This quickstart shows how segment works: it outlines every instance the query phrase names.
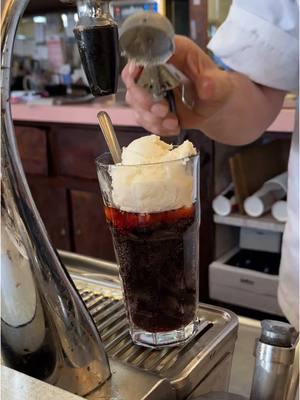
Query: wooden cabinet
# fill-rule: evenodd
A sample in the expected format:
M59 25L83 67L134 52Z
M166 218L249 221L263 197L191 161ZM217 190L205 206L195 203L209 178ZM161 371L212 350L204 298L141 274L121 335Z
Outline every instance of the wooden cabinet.
M74 240L75 252L82 254L105 259L115 262L115 258L112 241L108 226L106 222L104 212L102 200L100 192L98 194L79 191L71 191L72 217L74 236Z
M64 250L71 250L70 230L69 215L67 197L67 191L63 188L56 187L50 184L50 182L38 180L36 183L32 178L29 182L30 189L36 205L42 219L45 225L52 243L56 248Z
M98 128L94 126L74 125L75 126L54 125L49 134L49 144L52 156L51 159L52 168L55 175L72 177L97 180L95 160L101 154L108 151L106 143L103 136ZM133 128L128 128L116 127L116 132L121 147L127 145L133 140L146 133L143 129Z
M26 173L30 174L47 175L48 173L48 165L47 142L47 132L46 128L42 128L21 126L16 126L15 129L16 139L18 144L20 155L23 165L23 167Z
M64 176L88 179L96 179L96 173L95 160L98 155L105 151L105 143L100 131L92 126L72 126L54 125L49 134L49 141L52 155L51 160L53 173L58 176Z

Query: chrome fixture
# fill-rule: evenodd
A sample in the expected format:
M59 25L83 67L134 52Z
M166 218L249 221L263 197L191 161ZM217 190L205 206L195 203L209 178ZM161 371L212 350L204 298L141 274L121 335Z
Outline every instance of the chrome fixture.
M271 320L265 320L261 322L262 328L261 337L257 340L255 352L256 362L252 385L250 400L286 400L291 394L292 388L288 390L289 383L291 378L291 370L294 362L295 350L295 330L290 324Z
M1 275L2 299L1 322L2 356L4 364L32 376L80 395L86 395L105 382L110 376L110 370L107 358L98 332L93 321L60 259L52 245L33 201L23 170L16 144L10 106L10 85L12 53L17 26L29 0L8 0L4 6L1 25L1 120L2 124L1 147L2 200L1 204L2 228Z

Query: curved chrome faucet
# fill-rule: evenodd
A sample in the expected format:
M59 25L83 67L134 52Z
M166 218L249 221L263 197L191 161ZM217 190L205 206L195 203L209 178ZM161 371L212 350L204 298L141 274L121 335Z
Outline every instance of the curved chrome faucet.
M29 0L8 0L4 6L1 24L1 52L2 56L1 67L1 118L2 122L1 143L1 194L2 235L1 264L1 301L2 357L5 365L80 395L86 395L107 380L110 376L109 364L99 335L93 321L57 253L51 244L47 233L31 196L22 166L16 144L10 106L10 76L13 46L18 24Z

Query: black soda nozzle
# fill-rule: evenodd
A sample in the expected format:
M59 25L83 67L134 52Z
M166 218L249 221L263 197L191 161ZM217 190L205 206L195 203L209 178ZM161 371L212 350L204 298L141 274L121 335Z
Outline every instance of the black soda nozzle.
M116 93L118 87L119 65L119 45L118 28L109 11L109 1L105 0L88 0L86 1L77 3L78 9L79 19L74 31L82 63L91 92L95 96L104 96Z

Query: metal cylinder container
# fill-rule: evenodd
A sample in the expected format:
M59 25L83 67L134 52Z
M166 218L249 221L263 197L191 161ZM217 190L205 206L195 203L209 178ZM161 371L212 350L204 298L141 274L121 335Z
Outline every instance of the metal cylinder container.
M294 328L289 324L281 322L269 320L264 320L262 323L262 331L260 339L256 343L255 355L256 361L252 384L250 400L284 400L286 395L290 372L294 360L295 348L293 343L294 335Z

